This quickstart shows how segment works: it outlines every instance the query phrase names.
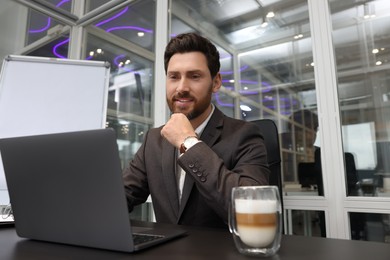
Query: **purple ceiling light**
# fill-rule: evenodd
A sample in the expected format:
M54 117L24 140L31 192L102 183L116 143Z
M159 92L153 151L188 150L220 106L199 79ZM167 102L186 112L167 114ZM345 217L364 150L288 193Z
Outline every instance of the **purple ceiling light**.
M116 14L113 16L96 24L94 25L97 27L98 27L115 19L121 16L128 11L128 7L125 8L117 14Z
M106 29L106 32L109 32L117 30L136 30L148 33L153 33L153 30L147 29L141 27L133 26L119 26L117 27L113 27Z
M57 52L57 49L63 45L69 43L69 38L57 44L53 47L53 51L54 55L60 58L68 58L62 55Z

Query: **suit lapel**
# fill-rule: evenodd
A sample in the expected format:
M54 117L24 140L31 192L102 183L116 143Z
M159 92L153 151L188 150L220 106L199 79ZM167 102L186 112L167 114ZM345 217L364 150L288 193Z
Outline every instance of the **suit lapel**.
M202 133L200 137L201 140L210 147L212 147L218 139L220 137L223 124L223 113L219 110L216 107L214 112L208 123ZM180 206L178 222L184 209L187 203L194 185L195 185L193 178L186 173L185 183L184 184L181 203Z
M210 147L212 147L216 142L220 136L221 134L223 123L223 113L219 110L216 107L215 110L213 114L205 128L200 138L200 139Z
M169 202L172 209L177 218L179 211L179 205L177 185L176 178L176 149L171 145L164 139L163 143L162 152L162 163L163 161L162 172L164 181L169 198Z

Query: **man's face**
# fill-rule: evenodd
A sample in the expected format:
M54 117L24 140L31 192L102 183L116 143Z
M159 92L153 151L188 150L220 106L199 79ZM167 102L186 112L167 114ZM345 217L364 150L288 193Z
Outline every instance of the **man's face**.
M213 80L211 77L206 58L201 52L190 52L188 53L178 53L173 55L168 63L166 80L167 96L166 96L168 105L172 113L183 113L191 120L205 114L206 110L210 106L212 93L217 92L221 85L221 78L219 73Z

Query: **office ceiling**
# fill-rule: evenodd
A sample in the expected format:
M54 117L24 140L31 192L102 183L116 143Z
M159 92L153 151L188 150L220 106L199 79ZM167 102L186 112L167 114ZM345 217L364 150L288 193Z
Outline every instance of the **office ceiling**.
M189 17L193 17L201 25L207 28L206 24L210 27L215 26L215 30L220 38L231 46L239 53L248 53L248 60L253 60L252 64L264 72L264 67L268 60L275 62L279 59L282 64L273 63L271 67L265 68L266 72L273 73L272 69L281 70L290 70L285 64L293 61L302 63L298 67L303 68L313 62L311 36L307 0L200 0L196 1L188 0L175 0L173 3L183 5L181 11L187 9ZM346 102L352 101L359 105L359 99L365 101L370 100L367 106L371 106L374 93L372 93L372 82L367 78L365 73L379 73L389 66L390 56L390 22L386 22L390 15L390 1L354 0L330 0L330 5L332 16L332 37L335 47L336 62L338 67L339 79L339 91L340 99ZM298 41L294 56L283 53L282 43L293 43L293 38L300 33L302 38ZM294 91L304 91L314 87L314 82L298 86ZM373 48L382 48L380 54L372 55ZM271 18L266 18L267 13L273 11L275 16ZM268 21L268 26L262 27L264 20ZM368 19L364 19L366 14L372 15ZM377 63L379 59L382 67L378 67ZM254 51L263 49L267 51ZM288 81L294 81L291 77Z

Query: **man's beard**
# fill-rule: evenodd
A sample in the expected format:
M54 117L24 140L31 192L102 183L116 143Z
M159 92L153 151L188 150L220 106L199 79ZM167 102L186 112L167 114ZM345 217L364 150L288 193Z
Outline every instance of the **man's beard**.
M174 96L171 100L167 102L172 113L181 113L185 114L188 119L191 120L196 118L206 111L209 106L211 102L211 98L212 92L211 90L212 86L206 91L208 91L207 95L200 100L197 99L191 96L187 93L179 93ZM178 98L190 98L194 101L194 106L192 110L188 111L185 110L187 109L183 109L179 106L174 106L174 100Z

